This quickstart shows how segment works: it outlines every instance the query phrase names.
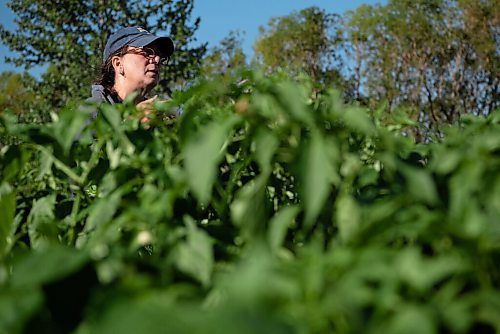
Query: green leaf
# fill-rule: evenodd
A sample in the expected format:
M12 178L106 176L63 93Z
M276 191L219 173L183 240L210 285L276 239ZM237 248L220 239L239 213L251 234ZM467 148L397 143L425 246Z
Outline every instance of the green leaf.
M438 146L435 151L435 155L432 161L431 166L435 169L437 173L444 174L450 173L457 168L460 162L463 155L458 150L454 150L446 147Z
M255 153L256 159L259 164L261 169L266 172L271 168L272 158L275 152L279 145L279 141L273 133L269 130L260 127L254 136L255 149Z
M53 175L52 174L52 167L54 163L54 160L52 156L49 152L45 151L40 151L41 156L40 157L39 161L40 163L39 172L37 176L37 180L42 180L44 176L48 175L49 176Z
M356 202L351 196L347 194L343 194L338 197L335 204L336 210L335 220L338 227L341 240L347 242L353 239L356 235L360 227L361 220L361 216L360 209Z
M407 188L411 195L417 199L423 201L428 204L436 204L438 200L437 190L431 175L428 170L419 169L407 166L400 169L405 176L407 183Z
M277 110L280 110L280 106L274 97L269 94L262 93L257 91L253 96L252 103L251 105L253 110L256 110L258 113L266 118L273 120L282 118L282 114L277 112Z
M73 110L69 110L59 114L59 121L55 124L54 135L56 139L60 144L66 154L68 153L71 146L83 129L85 124L88 120L88 115L83 112L76 112Z
M0 165L2 174L1 175L3 181L8 181L16 177L22 170L26 159L25 157L26 155L22 149L22 146L15 145L8 147L7 151L1 156Z
M471 324L474 316L474 312L472 312L473 302L470 298L463 298L461 291L463 288L463 283L458 280L450 280L439 289L436 293L436 305L442 312L442 318L446 326L450 328L452 332L460 333L464 333Z
M114 148L112 142L107 140L106 145L106 152L109 162L109 166L112 170L117 168L119 165L121 159L122 151L121 147Z
M436 256L432 258L426 258L422 256L419 250L415 248L410 248L403 251L399 254L395 268L405 282L411 287L419 291L424 292L428 291L436 284L447 277L463 272L469 267L466 261L457 256L447 255Z
M270 310L277 306L275 301L295 300L303 298L303 288L298 286L297 277L284 275L277 269L276 262L276 258L269 252L269 248L258 241L246 249L245 256L241 257L235 264L232 270L223 272L217 278L218 287L222 288L225 294L229 299L229 305L235 305L240 304L252 308L266 310Z
M96 315L92 322L88 322L79 327L76 333L81 334L104 333L149 333L153 334L168 333L182 333L186 332L186 326L195 326L182 317L183 313L179 305L174 305L174 297L166 296L164 292L156 291L143 294L135 298L131 296L123 296L122 298L111 300L103 310Z
M372 121L369 117L365 109L354 107L349 107L351 108L346 108L342 116L347 127L348 127L358 132L366 135L370 135L374 134L375 130L374 125Z
M0 292L0 333L23 333L24 324L25 326L29 319L40 307L43 301L43 296L40 290L36 289L19 289L15 290L1 289Z
M58 229L55 220L54 209L56 196L53 194L39 199L35 201L28 217L28 232L30 239L31 247L34 249L42 249L48 246L49 244L58 242Z
M122 126L122 119L119 110L115 106L106 104L102 104L100 107L101 112L106 120L110 124L115 136L120 139L120 143L121 145L122 151L129 155L135 153L135 147L125 134L124 130Z
M202 283L205 287L210 284L214 263L212 246L213 242L209 235L203 230L198 228L192 218L186 216L185 221L187 228L187 240L179 245L177 250L176 263L179 269L195 278Z
M224 144L229 138L229 133L231 128L239 118L235 117L230 117L221 122L213 122L203 127L198 135L190 138L186 144L183 153L186 171L188 175L188 182L194 194L201 203L206 203L210 200L212 188L217 172L217 166L223 156Z
M12 267L12 274L9 280L10 284L13 288L24 288L35 287L58 280L80 269L87 261L88 258L85 252L78 251L73 248L64 247L59 245L52 245L39 252L31 252L15 258Z
M268 233L268 241L270 246L273 251L276 251L282 246L285 239L288 228L292 225L294 219L300 211L300 207L295 205L285 207L279 210L274 217L270 220L269 224Z
M261 232L265 222L267 214L265 193L269 174L261 174L254 179L250 181L238 191L233 202L231 204L231 215L232 223L242 229L241 236L245 239L252 238L257 233Z
M434 315L431 309L415 305L405 305L400 307L388 326L386 333L403 334L432 334L437 333L436 322Z
M2 258L8 248L11 241L14 220L16 204L16 195L14 191L11 186L7 183L2 183L0 186L0 215L1 219L0 226L0 259Z
M120 132L122 132L121 124L122 120L119 110L115 107L111 105L105 104L101 105L100 106L100 111L106 121L110 124L112 128Z
M294 332L280 319L263 309L250 309L238 303L227 303L211 308L201 308L196 304L180 300L178 296L181 289L174 287L166 291L158 289L146 291L137 296L124 296L111 301L108 305L92 319L78 328L76 334L111 333L122 333L126 334L141 333L155 334L172 333L237 333L241 334L270 333L282 334ZM268 278L259 276L257 271L258 284Z
M90 209L90 212L85 225L84 231L88 232L93 230L107 223L111 220L115 213L121 201L121 192L118 190L113 192L110 196L104 198L100 198L94 203Z
M327 151L324 140L318 132L312 132L312 136L310 140L304 148L300 163L300 178L301 184L299 189L305 212L305 224L310 226L319 214L329 194L332 178L334 174L331 163L328 158Z
M460 222L463 221L465 211L470 203L470 199L474 196L474 192L480 188L483 171L485 166L477 161L468 161L462 164L456 173L451 176L448 182L450 191L450 203L449 214L451 219L456 222Z
M312 125L314 120L311 112L307 110L306 102L308 97L307 98L307 93L304 87L293 83L288 81L284 81L279 83L277 88L279 101L285 112L297 120L308 125Z

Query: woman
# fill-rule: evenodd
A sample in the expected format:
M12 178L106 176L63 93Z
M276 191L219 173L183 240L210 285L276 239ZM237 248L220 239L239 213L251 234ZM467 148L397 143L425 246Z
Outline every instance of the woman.
M157 97L146 99L146 95L156 86L159 80L160 69L163 64L167 63L174 50L173 41L168 37L157 37L141 27L127 27L119 30L108 38L104 51L104 62L101 69L101 75L96 84L92 86L92 97L86 101L101 103L120 103L131 94L136 94L134 102L138 108L144 110L146 114L152 110L152 103ZM91 117L96 118L96 111Z

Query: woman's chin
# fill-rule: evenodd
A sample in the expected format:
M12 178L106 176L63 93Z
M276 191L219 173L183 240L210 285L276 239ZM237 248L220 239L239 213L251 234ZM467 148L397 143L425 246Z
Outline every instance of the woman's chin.
M155 87L153 86L156 86L158 82L158 76L150 76L152 77L148 77L144 80L144 84L146 88L151 89Z

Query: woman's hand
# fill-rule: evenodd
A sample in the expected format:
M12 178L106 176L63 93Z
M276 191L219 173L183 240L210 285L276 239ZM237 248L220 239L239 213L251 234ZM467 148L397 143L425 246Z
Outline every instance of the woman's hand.
M146 129L149 128L150 115L151 113L154 109L153 101L157 100L158 95L155 95L155 96L149 99L143 101L137 104L136 106L142 113L140 120L141 123Z
M155 96L149 99L143 101L137 104L136 106L142 113L140 120L141 123L145 129L151 128L150 127L150 125L149 125L152 113L155 109L154 106L154 102L156 99L156 103L161 103L162 101L157 100L158 96L159 95L155 95ZM165 118L171 119L176 118L177 115L174 113L168 113ZM164 116L166 115L156 115L158 116L156 117Z

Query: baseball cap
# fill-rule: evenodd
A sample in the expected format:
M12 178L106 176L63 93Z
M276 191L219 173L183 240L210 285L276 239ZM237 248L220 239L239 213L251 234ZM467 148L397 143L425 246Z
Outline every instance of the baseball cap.
M155 42L156 47L157 46L162 57L170 57L174 50L175 49L173 41L168 37L159 37L152 34L142 27L126 27L120 29L109 37L105 47L103 55L104 61L106 61L110 55L125 46L143 47Z

